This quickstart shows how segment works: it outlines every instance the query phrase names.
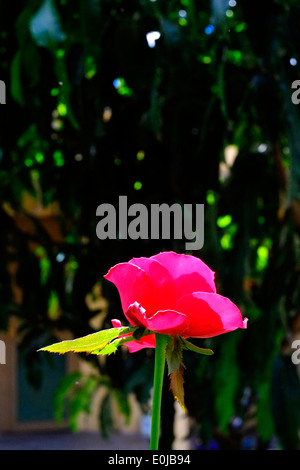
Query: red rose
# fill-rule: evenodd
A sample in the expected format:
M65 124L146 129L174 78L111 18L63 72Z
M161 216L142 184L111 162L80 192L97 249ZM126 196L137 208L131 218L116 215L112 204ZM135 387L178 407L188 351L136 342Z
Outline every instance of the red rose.
M179 335L185 338L191 337L204 338L212 337L241 328L246 328L248 319L243 319L240 310L229 299L217 294L214 279L214 272L200 259L193 256L171 252L163 252L149 258L133 258L127 263L121 263L111 268L104 277L115 284L119 292L122 306L125 316L131 325L143 327L157 333L169 335ZM145 347L155 347L155 336L152 334L142 337L139 342L135 341L128 343L129 350L133 352ZM113 326L120 326L119 320L113 320Z

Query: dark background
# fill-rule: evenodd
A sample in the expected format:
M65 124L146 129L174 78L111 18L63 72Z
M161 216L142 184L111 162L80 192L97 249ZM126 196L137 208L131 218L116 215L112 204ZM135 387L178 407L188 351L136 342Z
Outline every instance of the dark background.
M28 380L37 388L43 383L43 362L35 350L55 340L54 331L68 328L76 338L92 331L89 320L94 314L86 305L85 296L99 283L110 305L105 327L112 317L123 318L116 290L101 279L110 267L133 256L150 256L162 250L184 251L184 240L99 240L96 235L96 207L108 201L118 207L118 195L126 195L129 203L205 204L205 239L203 249L192 254L200 257L217 273L218 291L238 304L249 319L248 329L214 339L209 343L216 353L213 358L186 357L185 385L187 407L196 424L193 433L207 446L214 439L222 447L267 448L273 435L280 435L283 448L298 448L299 382L290 357L279 354L295 333L294 323L299 309L299 215L300 173L299 108L291 102L293 80L299 79L300 9L296 1L230 2L225 1L75 0L32 0L25 2L0 2L0 79L6 83L6 104L1 106L0 151L0 329L5 330L12 315L19 317L23 338L20 348L28 368ZM125 412L127 392L134 390L142 404L146 401L152 378L152 350L129 356L120 352L107 360L104 373L109 376L112 389L119 390ZM163 447L170 447L173 403L166 385L165 391L170 410L163 413ZM161 35L152 48L145 37L149 31L159 31ZM109 408L99 411L102 428L109 425ZM238 153L233 163L228 160L228 145Z

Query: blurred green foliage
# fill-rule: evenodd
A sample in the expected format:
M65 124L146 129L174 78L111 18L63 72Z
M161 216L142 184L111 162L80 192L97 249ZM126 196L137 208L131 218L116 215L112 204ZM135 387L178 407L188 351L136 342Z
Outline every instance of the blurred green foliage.
M36 349L53 342L53 330L67 328L77 337L91 332L90 319L95 313L87 308L85 297L113 264L138 256L149 256L163 249L184 250L183 244L169 240L99 240L96 236L96 207L105 201L117 205L119 195L127 194L129 202L205 203L205 246L198 255L216 271L219 290L241 306L249 320L248 331L211 340L209 344L216 353L213 358L192 358L186 353L186 393L189 412L202 424L201 437L209 441L215 428L228 435L231 417L241 412L241 398L246 387L250 387L256 395L258 434L262 447L275 431L269 403L272 365L287 329L288 312L299 308L299 209L300 179L299 110L291 101L291 83L299 77L299 58L300 35L298 27L300 8L297 1L268 0L263 2L173 0L166 2L152 0L30 0L11 7L6 1L0 4L0 77L7 85L7 104L1 107L0 152L0 252L0 327L5 330L11 313L19 316L24 337L22 347L36 385L43 378ZM147 376L146 392L151 384L151 373L145 373L151 358L151 351L129 356L118 354L109 359L101 372L111 377L113 389L128 390L128 383L141 399ZM37 213L30 213L23 200L27 193L45 209L58 202L60 211L54 217L59 227L52 236ZM106 324L110 326L110 318L122 316L118 296L113 288L103 282L103 293L110 303ZM8 268L14 262L19 263L14 281L23 291L22 303L15 303L12 291L12 275ZM17 223L16 216L23 216L30 225L30 231ZM149 39L148 32L159 32Z

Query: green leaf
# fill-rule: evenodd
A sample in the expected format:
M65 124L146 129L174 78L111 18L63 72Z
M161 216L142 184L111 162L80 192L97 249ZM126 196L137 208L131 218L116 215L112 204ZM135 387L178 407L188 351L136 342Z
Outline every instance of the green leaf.
M184 366L181 364L179 368L171 373L170 376L170 389L172 392L174 397L178 402L182 408L184 412L186 412L184 400L184 385L183 372Z
M179 342L177 337L170 337L167 344L166 351L166 358L168 366L168 370L169 374L179 369L182 363L182 344Z
M57 422L61 422L63 418L65 409L65 403L67 395L71 392L74 387L75 383L81 378L81 372L73 372L63 377L60 384L55 393L54 400L54 406L55 418Z
M177 400L185 413L184 394L184 383L183 374L184 366L182 362L182 356L183 344L179 336L169 336L166 351L166 358L168 366L168 372L170 376L170 389L172 392L175 399Z
M78 421L79 415L82 413L90 413L93 394L95 393L99 385L99 381L98 377L92 375L87 377L86 377L84 381L81 381L79 388L75 392L73 396L71 397L69 405L69 424L72 431L77 431L79 426Z
M101 430L102 435L105 439L109 437L109 433L113 428L113 420L112 413L111 398L110 394L106 394L102 402L99 415L99 422Z
M136 340L136 341L140 341L140 340L143 336L151 334L148 329L137 327L131 330L134 330L132 335L116 339L113 341L109 343L103 348L100 350L93 351L93 354L104 355L109 355L116 352L118 347L126 343Z
M190 350L199 354L208 355L212 355L215 353L210 349L201 348L197 346L196 346L185 339L181 337L180 338L183 344L184 349L186 349Z
M113 392L113 397L115 398L120 414L125 417L125 421L126 425L129 425L131 413L131 408L128 395L125 394L123 390L118 389L114 389Z
M68 340L53 344L49 346L40 349L39 351L45 351L63 354L67 352L81 352L92 353L96 351L98 352L104 348L108 343L122 335L127 334L133 333L137 327L122 327L120 328L112 328L107 330L103 330L96 333L91 334L84 337L72 340Z
M120 338L116 339L109 343L103 348L99 350L93 351L92 354L103 355L109 355L116 352L118 347L125 343L127 343L134 340L134 338L133 336L129 337L126 336L125 338Z

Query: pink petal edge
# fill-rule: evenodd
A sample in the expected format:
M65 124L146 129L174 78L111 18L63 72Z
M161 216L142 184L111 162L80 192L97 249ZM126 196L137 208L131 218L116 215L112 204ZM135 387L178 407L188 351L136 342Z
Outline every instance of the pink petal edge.
M187 315L189 319L189 324L184 333L185 337L205 338L212 337L241 328L243 329L247 328L248 318L243 319L240 311L236 305L229 299L219 294L203 292L196 292L183 296L177 303L177 309Z
M181 284L181 289L187 290L176 298L178 298L185 294L195 291L202 291L216 293L215 278L215 272L210 269L208 265L204 263L201 259L192 255L181 254L170 251L168 252L162 252L149 258L160 262L170 273L175 283L177 291Z

